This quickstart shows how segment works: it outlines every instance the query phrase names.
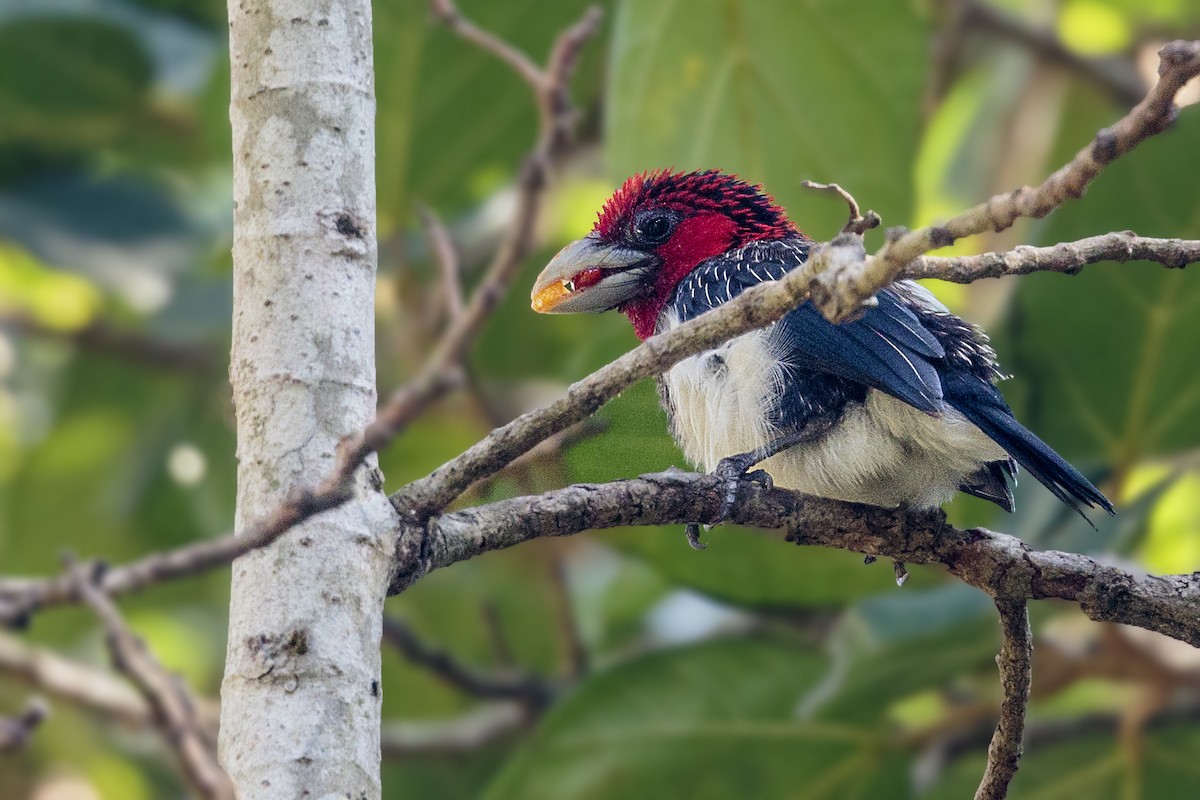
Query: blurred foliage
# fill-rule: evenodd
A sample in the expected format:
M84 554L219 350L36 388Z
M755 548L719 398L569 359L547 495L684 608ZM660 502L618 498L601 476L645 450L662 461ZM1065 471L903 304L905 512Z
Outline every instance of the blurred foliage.
M388 606L428 639L476 668L523 669L569 686L533 732L465 756L402 760L384 765L385 797L964 797L979 779L986 737L932 773L929 754L941 737L989 726L997 699L995 616L985 596L924 568L899 592L889 568L840 551L790 548L769 535L715 529L695 554L676 527L617 531L525 546L437 572ZM56 570L60 550L117 561L225 532L233 516L235 444L222 360L228 349L230 198L225 3L220 0L12 0L0 5L0 319L21 322L0 330L0 573L42 574ZM936 3L884 0L612 2L600 43L586 48L572 92L582 112L579 142L549 196L538 249L472 355L473 390L447 400L380 457L391 485L422 475L512 415L552 399L565 385L629 349L636 341L620 316L534 318L524 292L550 253L588 228L607 191L632 170L723 167L765 184L811 235L825 238L841 225L842 205L799 189L801 179L838 180L891 225L933 222L1013 184L1036 182L1123 112L1107 97L1009 41L973 33L942 98L924 109ZM1158 570L1193 571L1200 556L1196 341L1197 281L1192 272L1132 264L1093 266L1076 278L1048 275L934 289L959 312L987 324L1013 378L1001 387L1031 427L1121 499L1121 516L1090 526L1025 479L1013 517L966 497L948 506L955 522L1013 531L1036 545L1131 559ZM495 60L430 22L422 0L379 0L375 4L381 264L377 311L381 387L393 386L416 368L443 324L438 273L412 210L425 203L442 215L462 250L466 285L474 285L511 212L511 183L538 127L528 87ZM1192 797L1196 736L1186 724L1154 725L1130 747L1091 715L1129 716L1152 685L1135 682L1120 693L1110 677L1086 672L1032 707L1033 728L1046 717L1080 721L1078 733L1029 747L1013 796ZM1040 223L1020 225L1010 240L980 237L956 244L957 253L1018 241L1042 244L1130 227L1145 235L1200 237L1196 147L1200 110L1185 109L1176 128L1115 163L1086 195ZM100 797L147 798L180 795L172 760L153 736L59 704L20 759L0 766L0 797L28 797L53 781L79 779ZM638 385L602 411L605 432L472 492L470 502L682 466L650 384ZM1152 40L1200 33L1200 10L1191 0L996 0L996 4L1085 54L1136 59ZM223 662L228 577L218 571L122 601L133 626L199 693L216 696ZM460 2L471 18L540 59L587 2ZM384 717L443 720L478 703L388 649L384 655ZM91 615L69 608L37 615L24 638L100 666L106 659ZM28 690L0 674L0 715L22 706ZM591 668L577 681L568 670L577 637ZM99 326L124 344L117 349L83 335ZM154 358L164 344L196 358Z

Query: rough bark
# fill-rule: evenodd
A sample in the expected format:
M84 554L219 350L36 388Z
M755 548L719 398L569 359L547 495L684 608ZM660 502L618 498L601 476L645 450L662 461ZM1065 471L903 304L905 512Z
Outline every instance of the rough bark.
M374 97L369 0L230 0L235 215L232 380L236 405L239 464L236 529L246 531L285 498L288 489L334 470L338 440L372 421L375 405L373 298L375 270ZM379 642L394 519L371 460L356 481L356 498L293 529L270 549L251 552L234 563L225 678L222 687L220 758L244 798L379 797L380 667Z

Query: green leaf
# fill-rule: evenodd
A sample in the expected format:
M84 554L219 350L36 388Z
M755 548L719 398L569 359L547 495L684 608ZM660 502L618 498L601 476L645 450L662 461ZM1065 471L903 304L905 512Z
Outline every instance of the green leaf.
M381 232L406 223L414 197L447 215L482 201L514 174L524 154L532 149L537 131L537 117L531 88L500 60L431 20L426 0L392 0L374 5L374 27L378 101L376 134ZM587 6L596 4L587 0L567 0L550 4L519 0L504 3L462 2L462 11L474 23L529 54L536 63L543 63L558 33L577 20ZM600 74L599 45L594 41L585 48L571 94L583 105L596 93Z
M1192 343L1200 339L1200 277L1191 270L1171 270L1158 265L1132 263L1091 265L1080 276L1036 275L1022 279L1018 292L1019 333L1013 366L1015 388L1028 398L1024 421L1070 459L1092 458L1114 462L1121 473L1143 457L1188 450L1200 443L1200 373L1196 369ZM1133 230L1144 236L1200 238L1200 187L1191 168L1200 127L1200 108L1185 109L1173 129L1147 141L1102 172L1085 197L1059 208L1039 237L1041 245L1114 231ZM1080 147L1103 124L1111 123L1116 115L1081 96L1064 117L1071 120L1062 150Z
M906 590L893 596L869 599L846 611L830 641L833 663L826 677L802 700L803 713L830 720L874 720L886 714L890 704L924 688L944 686L957 676L991 663L999 645L994 606L983 592L963 584L955 583L923 591Z
M1043 800L1075 800L1084 796L1090 800L1123 800L1127 798L1152 798L1156 800L1190 800L1195 797L1200 775L1195 756L1200 748L1200 731L1194 725L1174 724L1145 734L1142 742L1144 750L1140 758L1121 751L1110 734L1085 734L1074 740L1058 744L1028 744L1009 793L1010 797ZM927 797L931 800L948 800L971 796L983 773L986 757L982 752L954 763Z
M909 797L906 762L881 728L798 720L792 715L796 696L823 672L823 660L811 652L766 639L737 639L655 654L593 676L551 714L489 789L487 799L652 797L663 798L873 798L880 800Z
M837 181L891 223L908 223L912 212L912 165L916 151L920 100L925 75L926 27L910 2L871 0L853 3L824 0L749 2L734 0L696 0L692 2L624 2L619 6L613 40L613 68L607 95L606 153L610 172L618 179L640 170L671 166L682 169L720 168L764 184L791 212L794 219L817 238L827 238L839 229L846 216L844 205L798 187L801 180Z
M0 119L4 120L0 145L16 142L35 142L42 147L57 143L76 146L104 141L130 124L145 101L153 74L153 65L138 37L126 29L100 20L57 17L19 18L0 27Z

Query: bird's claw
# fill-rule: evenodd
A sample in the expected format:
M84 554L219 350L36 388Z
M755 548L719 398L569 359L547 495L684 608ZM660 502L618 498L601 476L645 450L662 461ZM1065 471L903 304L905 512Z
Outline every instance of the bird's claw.
M746 471L756 463L752 454L746 453L722 459L718 464L713 474L725 482L725 494L717 521L722 522L729 518L736 503L738 490L744 481L756 482L768 490L773 488L773 478L764 470Z
M758 460L753 453L745 453L722 459L711 474L724 482L725 492L717 519L713 524L718 524L729 519L737 500L738 488L746 481L757 483L769 490L774 486L771 474L762 469L747 472ZM700 541L701 525L697 523L690 523L684 531L690 546L696 550L706 549L706 545ZM703 525L704 529L709 529L712 525Z

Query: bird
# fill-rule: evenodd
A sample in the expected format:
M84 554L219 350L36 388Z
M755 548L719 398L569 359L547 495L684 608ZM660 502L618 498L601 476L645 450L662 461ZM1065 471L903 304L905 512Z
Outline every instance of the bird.
M995 384L1004 376L985 332L954 314L921 285L903 279L878 292L873 303L849 322L831 323L807 300L772 324L680 361L657 378L670 432L689 461L729 481L721 519L727 518L739 483L753 465L763 467L749 476L811 495L888 508L937 508L961 492L987 500L1010 512L1016 510L1012 488L1020 466L1062 502L1088 519L1084 508L1115 513L1112 503L1081 473L1017 420ZM666 169L633 174L603 205L591 233L561 249L536 279L530 300L538 313L621 311L642 341L725 304L754 285L777 280L806 261L815 244L762 187L716 169L686 172Z

